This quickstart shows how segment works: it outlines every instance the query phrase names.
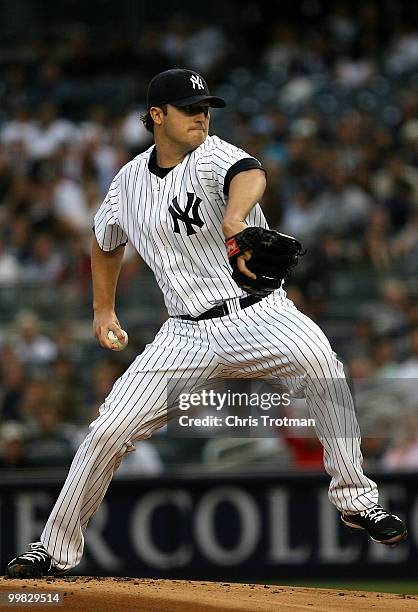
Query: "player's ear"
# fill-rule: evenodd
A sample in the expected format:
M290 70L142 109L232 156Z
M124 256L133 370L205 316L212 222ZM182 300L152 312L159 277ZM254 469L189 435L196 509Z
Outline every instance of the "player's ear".
M149 113L151 117L155 124L160 125L162 124L162 118L164 114L163 109L159 107L152 107L149 109Z

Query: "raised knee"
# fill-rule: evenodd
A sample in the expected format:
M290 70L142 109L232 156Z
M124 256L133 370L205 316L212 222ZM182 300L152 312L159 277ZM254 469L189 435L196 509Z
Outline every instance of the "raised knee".
M119 423L106 419L101 420L100 418L95 420L91 426L91 436L93 444L97 447L103 448L106 445L111 441L117 441L120 436L118 430L120 427Z
M332 350L330 344L319 344L311 347L311 350L309 354L305 356L306 369L308 374L317 378L339 378L344 377L344 369L342 363L337 359L336 355Z

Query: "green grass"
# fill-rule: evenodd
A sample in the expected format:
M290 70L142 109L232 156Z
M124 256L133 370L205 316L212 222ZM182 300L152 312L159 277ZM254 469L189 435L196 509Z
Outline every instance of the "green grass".
M340 580L331 581L315 581L311 580L303 581L285 581L274 581L275 584L283 586L296 586L314 588L325 588L345 590L356 590L378 592L412 594L418 594L418 581L360 581L356 582ZM273 582L268 582L268 584L272 584Z

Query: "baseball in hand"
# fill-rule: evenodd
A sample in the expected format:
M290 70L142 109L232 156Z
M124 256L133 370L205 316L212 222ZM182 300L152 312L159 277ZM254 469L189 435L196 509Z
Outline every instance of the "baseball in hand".
M121 330L123 335L124 335L124 340L120 341L116 335L112 330L109 330L107 336L109 340L112 344L112 350L116 351L120 351L126 348L126 347L128 343L128 334L123 330Z

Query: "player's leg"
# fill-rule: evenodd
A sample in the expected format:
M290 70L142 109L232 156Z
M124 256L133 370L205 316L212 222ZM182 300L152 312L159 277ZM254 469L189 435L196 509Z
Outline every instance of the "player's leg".
M99 416L90 426L90 432L76 453L66 480L41 536L41 546L37 551L29 553L28 568L15 560L9 566L15 568L7 572L14 577L24 577L32 568L30 554L42 555L42 546L49 558L39 565L43 571L50 559L53 569L64 571L76 566L82 557L84 542L84 531L90 519L98 508L105 494L114 472L131 446L132 441L147 438L166 422L167 405L167 382L173 378L187 386L189 378L198 377L208 378L216 373L217 366L205 335L200 333L198 326L170 319L159 332L155 339L116 382L111 392L101 407Z
M351 396L344 374L343 366L338 360L326 337L317 325L280 294L276 294L232 316L230 325L218 324L218 346L222 351L226 360L246 374L253 372L256 376L263 370L265 375L278 376L283 379L299 380L305 391L306 399L311 415L315 419L317 434L324 447L324 466L331 477L329 498L342 514L357 515L377 510L378 493L376 484L363 473L360 445L360 433ZM391 541L392 536L400 539L402 527L396 523L394 534L391 524L384 537ZM378 517L379 529L394 521L383 510ZM367 515L366 520L369 532L378 524Z
M331 478L329 490L329 499L340 512L343 522L349 527L366 530L375 541L390 545L394 544L406 538L407 534L405 526L398 516L389 513L378 505L378 491L376 483L365 475L362 468L363 459L360 447L361 437L352 397L345 378L343 365L337 358L324 334L316 324L286 300L281 317L286 319L286 325L295 331L298 339L295 343L299 348L298 360L302 363L305 356L306 381L305 396L311 414L315 420L317 434L324 448L324 466Z
M221 332L231 335L224 342L225 346L232 348L237 364L246 372L254 370L282 378L298 379L305 390L308 407L316 423L317 434L324 446L325 467L331 476L330 498L340 511L358 512L377 504L378 496L376 484L365 476L362 472L359 431L352 400L344 375L342 366L334 354L326 337L316 324L300 312L287 300L275 300L271 297L262 302L242 311L237 319L243 325L227 326ZM248 358L252 354L254 363ZM243 363L239 364L242 355Z

